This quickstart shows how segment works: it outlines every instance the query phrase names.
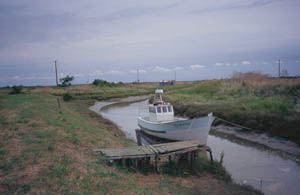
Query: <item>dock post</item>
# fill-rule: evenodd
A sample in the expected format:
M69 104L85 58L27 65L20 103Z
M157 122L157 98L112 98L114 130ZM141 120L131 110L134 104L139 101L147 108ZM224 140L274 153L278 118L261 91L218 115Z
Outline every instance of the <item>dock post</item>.
M194 156L194 152L193 151L188 153L191 155L189 155L190 161L190 168L194 167L193 166Z
M174 156L174 161L176 167L178 165L179 155L178 157L176 153Z
M160 171L159 157L157 154L155 157L155 169L158 174Z
M168 156L169 162L170 165L172 162L172 155L170 155Z
M195 151L192 151L191 154L191 167L192 169L193 165L195 158Z
M126 159L122 158L121 160L121 164L124 168L126 165Z
M138 163L138 159L134 159L135 167L138 168L139 168Z
M146 157L145 159L145 163L147 166L151 164L151 157Z
M132 166L133 166L133 160L131 159L127 159L126 161L126 165L127 167Z
M211 149L206 150L209 152L210 156L210 159L212 165L213 163L213 157Z
M137 141L138 146L141 146L142 144L141 140L141 136L140 131L142 130L136 129L135 129Z
M188 166L191 167L191 152L188 152L186 155L186 157L188 162Z
M198 149L195 153L195 160L197 160L198 159L199 151Z

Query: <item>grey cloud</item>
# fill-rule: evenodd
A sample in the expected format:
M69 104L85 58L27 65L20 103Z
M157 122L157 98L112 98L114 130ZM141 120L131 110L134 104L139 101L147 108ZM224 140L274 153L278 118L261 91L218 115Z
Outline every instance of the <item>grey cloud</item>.
M191 69L189 65L199 63L207 65L200 71L196 71L201 77L228 76L234 71L261 70L266 71L280 55L292 64L287 68L300 72L295 68L296 60L299 60L300 39L298 35L300 31L299 25L295 19L300 17L299 9L295 0L280 1L252 0L245 1L237 0L209 1L175 1L171 0L157 1L124 0L106 1L93 0L81 1L40 1L36 0L16 1L1 0L0 5L0 76L7 75L21 75L30 77L34 74L53 74L53 59L59 59L59 71L64 72L82 73L82 80L98 70L104 71L95 75L108 79L130 81L135 75L128 72L137 68L148 71L143 75L144 79L154 80L172 76L177 67L185 67L180 73L181 79L201 79ZM236 62L240 65L245 59L252 62L251 66L226 66L228 62L232 65ZM254 62L269 62L263 68ZM158 72L154 73L155 65L159 63ZM216 70L211 76L211 68ZM111 70L115 70L110 74L106 74ZM123 72L125 74L119 74L115 71Z
M221 4L217 4L209 7L191 11L190 13L202 13L213 12L229 10L242 9L254 8L259 7L265 6L270 4L278 2L282 2L282 0L247 0L245 1L225 1L225 3Z

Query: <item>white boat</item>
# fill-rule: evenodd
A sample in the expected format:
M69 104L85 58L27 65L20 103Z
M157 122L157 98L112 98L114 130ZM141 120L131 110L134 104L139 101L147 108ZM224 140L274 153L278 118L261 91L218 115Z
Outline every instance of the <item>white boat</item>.
M152 104L149 104L149 116L145 117L138 117L138 125L144 133L157 137L176 141L183 140L200 140L204 144L206 144L209 131L210 131L212 122L214 121L214 117L212 113L207 116L191 119L186 119L178 118L174 117L174 113L173 106L169 103L163 101L162 98L163 90L158 88L155 92L155 96Z

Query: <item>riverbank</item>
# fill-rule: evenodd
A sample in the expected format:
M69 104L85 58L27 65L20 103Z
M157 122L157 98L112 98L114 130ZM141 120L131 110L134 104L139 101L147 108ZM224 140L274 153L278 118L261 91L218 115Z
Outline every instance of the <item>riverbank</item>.
M117 126L88 109L96 95L90 96L86 95L75 86L71 89L81 94L69 102L64 102L60 96L55 96L59 93L52 93L62 90L61 94L66 93L62 88L36 88L26 89L23 94L9 95L6 89L0 91L0 122L1 126L0 147L0 194L20 194L24 193L35 194L44 193L65 194L176 194L258 194L260 193L248 187L235 184L230 181L219 178L220 174L212 172L219 169L208 169L204 163L202 172L198 176L191 174L178 176L178 175L145 173L135 170L123 169L117 166L108 166L92 153L94 148L116 147L122 147L134 145L133 141L127 139ZM126 96L136 92L125 93L127 89L134 91L137 87L133 89L127 86L123 89L104 89L108 91L116 91L112 94L108 94L98 97L102 99L112 96L117 97ZM142 85L138 90L138 94L149 93L152 86L147 89ZM57 104L57 97L60 101L60 105Z
M290 159L296 162L300 162L300 147L296 144L293 142L268 136L264 133L257 133L249 131L245 131L241 128L229 126L222 125L213 126L210 132L210 133L219 137L223 137L228 139L234 142L242 143L246 145L253 146L260 149L265 150L272 151L283 157L287 159Z
M296 184L299 180L299 176L300 170L299 163L294 155L286 155L286 153L271 148L253 141L249 141L244 138L245 135L247 139L254 132L246 132L232 127L219 125L212 128L207 141L208 146L212 149L213 155L215 160L219 161L223 158L223 165L236 183L246 183L257 189L261 189L266 194L272 195L289 194L296 194L300 189ZM135 134L134 129L138 128L136 121L137 116L144 116L148 115L148 101L140 101L142 102L116 104L112 104L97 112L106 118L112 121L119 126L121 130L125 133L127 138L135 139ZM274 142L273 138L267 137L267 140L262 140L260 141ZM239 137L236 137L226 132L233 132L237 133ZM287 147L283 142L280 146ZM277 147L278 141L274 143ZM261 133L256 135L260 137ZM239 138L242 134L243 138ZM221 133L223 130L225 133Z
M265 133L270 136L286 139L294 142L300 145L300 79L279 79L273 78L257 73L246 73L237 75L230 79L204 81L191 84L185 88L174 90L170 90L166 87L164 96L166 100L172 103L178 115L189 117L196 117L205 115L212 112L217 116L221 118L250 128L249 131L261 133Z

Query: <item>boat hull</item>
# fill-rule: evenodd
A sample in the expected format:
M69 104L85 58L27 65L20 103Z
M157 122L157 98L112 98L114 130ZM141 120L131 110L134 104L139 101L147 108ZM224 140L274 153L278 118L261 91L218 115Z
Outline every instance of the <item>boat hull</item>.
M190 119L185 119L168 122L152 122L148 120L148 117L138 117L138 125L144 133L157 137L167 139L179 141L182 140L195 140L195 139L199 140L204 144L206 144L209 131L210 131L211 125L214 120L212 113L207 116L198 118Z

